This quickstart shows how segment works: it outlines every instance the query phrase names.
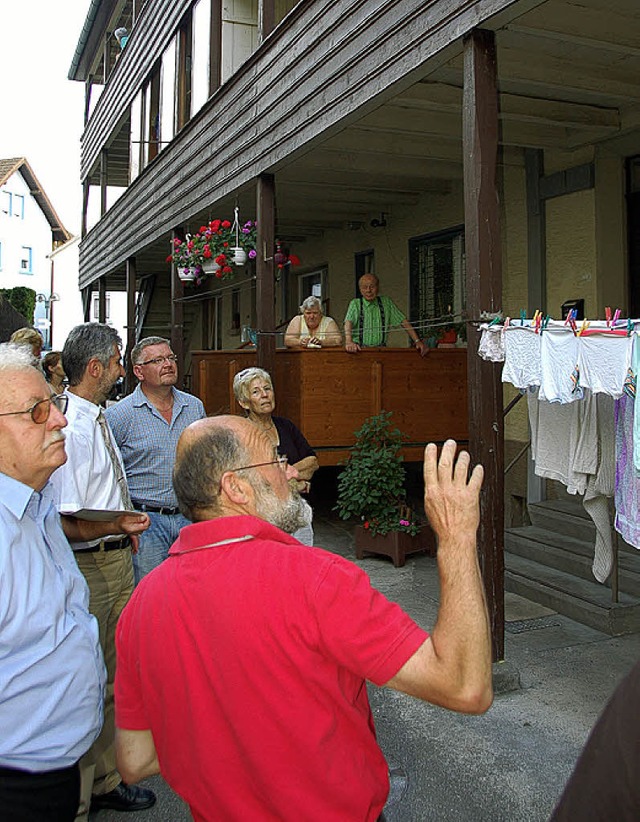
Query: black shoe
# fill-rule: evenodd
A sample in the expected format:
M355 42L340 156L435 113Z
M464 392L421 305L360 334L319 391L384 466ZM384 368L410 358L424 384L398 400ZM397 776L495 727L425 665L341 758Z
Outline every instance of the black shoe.
M108 809L124 812L130 812L143 810L152 807L156 801L156 795L150 790L142 787L126 785L124 782L120 782L113 790L105 794L91 796L91 810Z

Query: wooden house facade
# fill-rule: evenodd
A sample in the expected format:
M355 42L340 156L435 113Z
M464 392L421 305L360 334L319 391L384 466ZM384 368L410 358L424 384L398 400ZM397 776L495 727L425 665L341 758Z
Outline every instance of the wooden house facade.
M466 432L474 458L484 462L488 474L480 539L490 601L501 601L503 526L503 399L499 367L478 359L473 321L500 309L512 316L539 309L559 317L562 302L583 298L587 316L602 315L605 304L638 314L640 247L640 14L635 0L302 0L93 0L68 76L86 86L81 175L84 189L83 236L80 248L80 284L87 305L92 291L126 290L128 297L128 346L149 333L170 336L195 389L204 391L210 413L226 406L228 379L212 390L212 375L221 371L220 352L239 350L243 325L258 331L257 361L272 370L289 355L279 351L281 330L306 294L317 293L340 325L359 274L373 269L384 287L425 337L435 319L450 309L470 320L466 363L441 390L469 402L456 436ZM166 259L173 240L215 217L231 217L237 205L243 219L258 219L258 255L254 266L240 271L233 280L185 287ZM507 426L507 454L527 440L525 419L517 416ZM300 265L278 270L273 260L276 239L300 258ZM339 351L320 354L348 374L359 361ZM406 373L426 367L409 349L401 352ZM407 379L399 414L415 406ZM500 657L500 607L494 607L494 632ZM407 346L406 334L392 339L392 349Z

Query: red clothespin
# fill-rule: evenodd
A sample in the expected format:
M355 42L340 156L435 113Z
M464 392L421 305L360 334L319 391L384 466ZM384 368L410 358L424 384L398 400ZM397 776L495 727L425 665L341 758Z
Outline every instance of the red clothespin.
M611 323L611 320L612 316L611 307L607 306L605 308L605 318L607 327L610 327Z

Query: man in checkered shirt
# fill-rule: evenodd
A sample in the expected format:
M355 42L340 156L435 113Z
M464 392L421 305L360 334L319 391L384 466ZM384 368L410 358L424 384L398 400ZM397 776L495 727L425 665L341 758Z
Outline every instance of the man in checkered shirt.
M183 430L193 422L206 416L204 407L199 398L174 388L178 378L177 360L167 339L151 336L142 339L131 351L132 366L139 383L131 394L106 410L105 415L122 455L130 494L135 508L148 513L152 524L140 539L139 551L133 558L136 583L165 559L181 528L190 522L180 513L172 484L172 476L177 442Z

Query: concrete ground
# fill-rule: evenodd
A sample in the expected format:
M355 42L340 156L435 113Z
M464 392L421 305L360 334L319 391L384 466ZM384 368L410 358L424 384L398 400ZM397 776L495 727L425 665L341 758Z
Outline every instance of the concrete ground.
M614 688L640 655L640 633L614 639L516 596L506 594L505 662L496 666L496 683L511 683L519 678L521 687L496 694L493 706L483 717L460 716L386 689L370 688L371 701L381 746L390 765L391 790L385 813L389 822L543 822L547 820L594 722ZM395 569L388 558L372 557L357 562L368 572L375 587L397 602L426 630L434 625L438 603L437 561L425 555L413 555L403 568ZM157 806L135 815L136 822L185 822L192 818L181 800L174 795L159 776L144 782L158 793ZM354 560L352 525L316 512L316 544ZM104 811L90 815L93 822L122 822L122 814Z

